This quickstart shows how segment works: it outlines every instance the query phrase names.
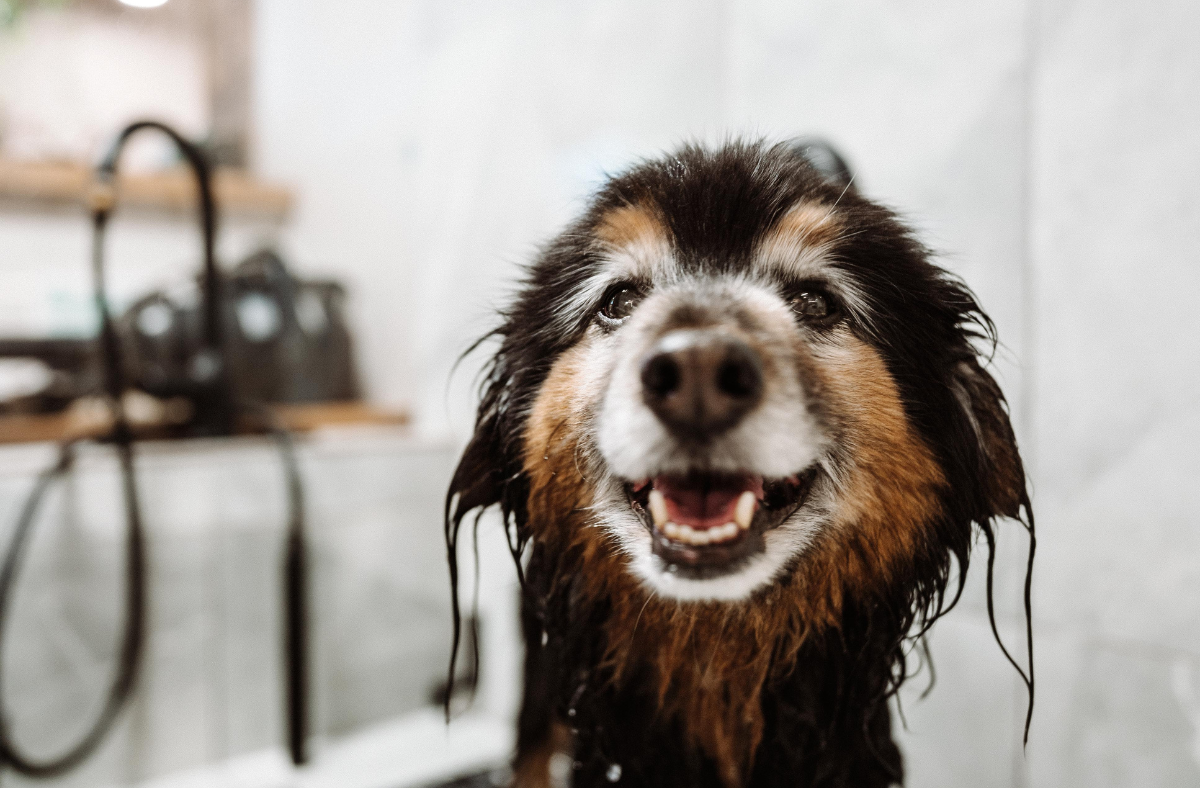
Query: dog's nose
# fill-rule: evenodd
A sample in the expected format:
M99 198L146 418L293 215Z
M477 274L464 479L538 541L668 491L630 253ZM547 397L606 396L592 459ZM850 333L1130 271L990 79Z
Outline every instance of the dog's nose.
M691 439L706 439L735 426L761 399L763 387L762 365L758 354L746 343L730 335L710 330L676 330L664 335L644 360L641 371L644 401L670 430L680 437Z

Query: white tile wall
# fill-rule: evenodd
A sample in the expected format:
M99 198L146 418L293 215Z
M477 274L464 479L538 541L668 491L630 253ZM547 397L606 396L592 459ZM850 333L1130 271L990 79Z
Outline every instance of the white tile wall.
M1035 408L1035 456L1041 539L1037 602L1041 709L1028 755L1028 784L1036 786L1200 786L1197 699L1194 677L1200 654L1200 442L1200 321L1193 307L1200 285L1200 152L1194 131L1200 121L1196 92L1200 77L1200 6L1183 1L1146 4L1058 2L1039 6L1032 102L1034 173L1031 225L1037 325L1031 398Z
M494 311L537 244L567 220L605 168L620 168L637 155L652 155L690 135L715 134L722 124L720 83L724 4L721 0L576 4L552 0L455 3L358 0L350 14L345 5L309 0L260 0L258 6L258 161L266 174L297 184L301 195L296 221L285 238L300 258L321 262L346 279L354 293L359 344L371 395L379 399L406 402L417 409L422 429L469 431L474 398L472 376L480 360L472 358L447 385L452 365L468 344L492 327Z

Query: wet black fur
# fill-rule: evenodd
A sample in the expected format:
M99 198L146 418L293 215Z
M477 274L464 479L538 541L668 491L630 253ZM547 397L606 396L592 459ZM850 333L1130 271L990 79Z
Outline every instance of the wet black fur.
M621 785L718 786L714 764L685 746L675 724L655 717L645 689L635 679L614 692L595 671L603 646L598 635L606 604L584 604L568 582L573 556L551 555L538 544L529 550L522 437L530 409L553 362L585 332L590 315L568 330L553 330L571 286L600 265L589 233L608 210L647 201L659 207L673 235L680 264L707 272L734 271L745 265L756 241L800 199L834 205L845 233L832 255L870 298L870 323L850 317L853 329L880 352L899 387L910 420L934 451L947 477L946 513L904 574L875 598L849 600L839 629L808 640L793 671L764 691L765 733L748 786L882 786L902 781L901 756L893 741L887 700L910 674L912 646L960 595L977 527L988 543L988 600L990 613L995 517L1020 517L1030 532L1029 569L1032 565L1032 514L1014 444L1011 455L1017 468L996 468L997 455L984 436L1014 443L1003 396L978 357L995 344L993 325L964 284L930 262L930 254L892 214L846 185L825 181L788 147L735 143L714 151L691 146L665 158L643 164L607 183L585 214L542 251L494 337L501 343L486 372L475 432L454 475L447 498L446 534L452 579L457 584L457 541L464 516L498 504L523 584L522 617L526 643L525 700L519 724L519 753L540 745L555 717L577 730L575 786L606 785L610 765L621 764ZM1001 495L994 485L1006 469L1021 481L1015 497ZM1032 645L1030 640L1027 681L1032 712Z

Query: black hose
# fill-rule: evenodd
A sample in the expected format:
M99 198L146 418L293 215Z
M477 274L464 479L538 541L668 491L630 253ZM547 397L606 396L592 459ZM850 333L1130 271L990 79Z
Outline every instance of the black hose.
M33 523L51 484L72 469L77 441L61 443L56 464L40 473L21 511L0 569L0 762L27 776L45 778L61 775L85 760L100 744L133 689L145 630L145 545L133 463L132 440L115 441L120 458L127 525L125 608L124 632L117 671L99 716L78 743L58 757L38 760L21 751L14 738L4 706L3 659L9 609ZM303 486L291 434L279 424L268 408L248 403L241 409L259 418L276 443L284 467L288 504L288 521L283 570L285 618L285 675L288 748L294 765L307 763L308 697L308 608Z
M45 778L59 775L75 767L94 751L109 730L134 685L144 630L145 592L144 542L133 470L132 446L128 440L117 443L122 469L126 517L128 525L126 547L125 617L118 667L100 713L81 739L59 756L38 759L23 752L14 739L7 714L3 709L3 682L0 680L0 762L27 776ZM2 675L3 640L13 591L34 519L51 484L68 471L73 463L75 444L70 442L61 445L57 463L39 475L19 517L0 572L0 675Z
M216 215L210 168L207 158L199 148L168 125L152 120L142 120L130 124L118 136L97 168L97 174L103 187L113 188L119 159L125 145L134 134L145 129L157 130L170 138L187 162L194 175L198 192L203 251L204 325L204 343L208 349L219 354L222 348L222 324L220 318L221 281L216 263L215 250ZM114 205L110 196L97 195L101 198L93 201L93 219L102 216L106 220ZM102 274L97 276L96 282L102 282ZM103 259L94 253L93 260Z
M105 290L104 237L113 204L112 192L98 192L94 195L92 259L93 290L99 315L105 387L114 424L110 439L117 449L120 461L126 519L126 576L125 615L118 666L101 712L82 738L58 757L38 759L22 751L12 733L3 700L3 673L0 661L0 759L4 764L29 777L52 777L66 772L88 757L105 737L134 687L143 639L145 612L145 541L137 493L131 432L121 402L125 384L120 345ZM0 660L2 656L8 608L32 525L51 483L70 469L74 454L74 442L62 445L58 462L39 476L21 512L0 573ZM101 188L111 189L117 159L128 137L140 128L158 127L189 148L172 130L151 121L132 125L124 130L99 168ZM211 244L212 195L203 204L206 250ZM201 194L207 193L207 168L196 169L197 180L205 183Z
M234 415L232 410L224 361L221 304L222 283L215 256L216 213L210 166L203 151L168 125L151 120L133 122L121 132L97 168L100 189L93 200L94 246L101 246L108 219L115 202L114 195L117 166L125 144L134 134L147 129L159 131L170 138L191 169L197 186L203 260L202 278L203 298L202 347L190 360L189 371L192 385L187 394L193 405L191 428L194 433L209 435L229 434L232 430ZM106 371L123 375L115 326L110 320L107 329L102 323L102 345ZM93 249L93 260L102 263L102 249ZM124 388L114 392L114 382L109 382L109 395L119 397ZM102 282L102 271L95 271L95 281Z
M34 520L52 483L71 469L77 441L62 443L56 464L39 475L22 509L0 569L0 766L6 765L27 776L41 778L58 776L84 761L104 739L134 687L144 638L146 598L145 540L137 492L132 435L121 401L126 385L119 337L109 307L105 284L104 242L108 221L115 204L115 178L120 154L130 136L144 129L156 129L171 138L192 169L198 188L204 263L204 343L191 364L195 387L190 393L195 411L193 427L201 434L227 434L232 431L235 412L224 365L221 316L221 282L215 259L215 213L210 170L204 154L170 127L156 121L138 121L122 131L97 169L98 186L92 197L92 266L94 295L99 316L105 387L114 425L106 441L115 444L120 462L127 528L125 612L118 666L100 714L78 742L57 757L38 759L23 752L14 739L3 697L3 642L11 599ZM307 614L303 487L290 435L264 406L244 405L239 409L256 414L273 436L281 454L288 488L289 517L284 574L286 681L289 751L296 766L307 762Z
M257 419L274 439L281 458L287 487L288 519L283 565L285 679L288 746L292 762L298 766L307 762L308 698L308 615L306 543L305 539L303 486L291 433L282 425L270 409L257 403L242 402L238 410Z

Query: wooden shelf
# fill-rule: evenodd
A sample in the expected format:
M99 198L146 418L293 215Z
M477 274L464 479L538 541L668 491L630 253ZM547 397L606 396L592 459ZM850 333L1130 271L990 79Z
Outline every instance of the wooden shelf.
M112 430L112 422L106 405L101 400L82 400L62 413L0 416L0 444L38 442L93 438L106 435ZM356 426L406 426L411 420L404 409L381 409L363 401L271 405L272 409L282 425L293 432L306 433L324 428ZM144 439L162 438L168 425L153 419L141 420L133 419L134 432Z
M92 178L92 168L83 164L62 162L30 162L0 158L0 205L22 208L75 208L84 206ZM217 169L212 182L220 215L250 217L281 221L287 218L293 203L292 192L285 187L256 180L245 171L230 169ZM122 175L118 179L118 207L176 214L189 214L195 211L195 186L190 170L179 168L155 173Z
M408 412L401 408L385 409L360 401L294 404L273 404L271 408L282 424L291 431L304 433L324 428L352 426L407 426L411 420Z

